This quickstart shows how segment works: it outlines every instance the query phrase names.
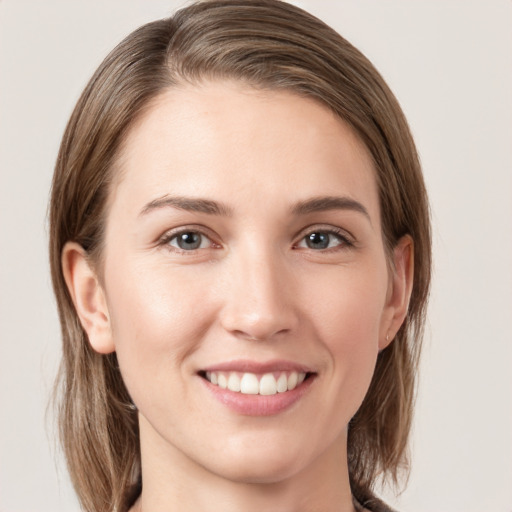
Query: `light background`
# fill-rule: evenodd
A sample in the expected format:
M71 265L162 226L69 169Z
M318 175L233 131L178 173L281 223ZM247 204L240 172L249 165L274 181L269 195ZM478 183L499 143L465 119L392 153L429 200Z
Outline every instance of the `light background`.
M435 272L413 445L413 471L408 488L398 499L388 493L388 501L404 512L512 512L512 44L512 2L508 0L357 0L323 1L303 0L296 3L322 18L363 51L373 61L397 95L410 122L421 155L432 204L435 242ZM0 512L71 512L79 510L62 463L54 448L54 433L45 426L45 410L59 358L59 328L48 272L46 210L52 170L65 123L82 88L101 60L122 37L142 23L170 14L183 1L163 0L0 0L0 497Z

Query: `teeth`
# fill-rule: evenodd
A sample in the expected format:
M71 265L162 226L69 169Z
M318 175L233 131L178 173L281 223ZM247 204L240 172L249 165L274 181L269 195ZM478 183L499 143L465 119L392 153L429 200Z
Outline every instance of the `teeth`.
M249 373L244 373L241 380L241 387L240 391L244 394L259 394L259 383L256 375Z
M277 381L277 392L282 393L282 392L286 392L288 390L287 377L285 373L281 373Z
M298 376L297 372L293 372L288 376L287 383L288 390L292 390L297 386Z
M231 373L229 376L228 381L227 388L232 391L237 392L241 391L241 380L239 376L235 373Z
M306 372L293 372L282 372L279 374L269 373L259 376L252 373L226 372L206 372L206 377L209 382L223 389L228 389L234 392L240 392L243 394L273 395L277 393L283 393L294 389L303 382L306 376Z
M225 375L223 374L219 374L218 377L218 386L222 388L222 389L226 389L227 387L227 379Z
M275 378L273 374L265 374L261 379L259 385L259 395L273 395L277 393L277 383Z

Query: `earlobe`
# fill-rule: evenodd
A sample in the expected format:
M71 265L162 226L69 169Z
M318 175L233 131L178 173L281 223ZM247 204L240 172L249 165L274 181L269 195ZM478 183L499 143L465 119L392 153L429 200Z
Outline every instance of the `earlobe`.
M387 299L386 312L383 319L381 332L379 339L379 349L381 350L387 347L393 340L405 319L407 314L413 286L414 274L414 246L412 238L408 235L404 235L398 242L393 250L393 260L394 266L390 280L390 288Z
M89 342L94 350L103 354L108 354L115 350L112 336L108 309L104 291L94 270L91 266L84 250L78 243L68 242L63 248L61 260L64 278L82 326L88 336Z

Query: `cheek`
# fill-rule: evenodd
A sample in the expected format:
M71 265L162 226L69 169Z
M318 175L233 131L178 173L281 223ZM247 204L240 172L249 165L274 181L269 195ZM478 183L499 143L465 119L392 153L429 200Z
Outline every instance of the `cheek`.
M348 348L356 349L363 339L366 344L373 344L377 345L379 328L385 305L387 289L387 277L385 272L377 268L372 272L365 268L344 269L340 268L323 277L323 287L317 278L316 285L317 292L311 301L311 314L318 319L318 325L322 327L327 339L332 340L335 348L337 339L343 339Z
M387 289L387 274L385 266L380 266L369 272L368 267L359 269L338 269L325 279L322 293L317 293L310 301L310 310L311 320L331 359L332 377L340 388L348 392L347 396L361 397L366 391L372 377L378 351L379 332L385 305Z
M123 264L118 260L119 265L111 269L107 286L107 297L113 338L120 367L128 387L134 382L148 377L148 371L155 380L168 378L170 372L187 371L179 365L196 347L214 308L211 300L207 300L205 287L193 272L173 272L163 264L153 269L147 265Z

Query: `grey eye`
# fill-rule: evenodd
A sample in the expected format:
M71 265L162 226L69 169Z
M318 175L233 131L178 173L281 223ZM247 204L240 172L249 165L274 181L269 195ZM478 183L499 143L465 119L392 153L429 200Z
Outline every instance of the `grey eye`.
M299 248L300 247L316 250L321 250L328 249L344 244L341 236L334 233L330 233L326 231L316 231L306 235L299 244Z
M306 243L307 246L312 249L324 249L328 247L331 238L329 234L325 233L311 233L305 237Z
M187 251L194 250L206 247L210 244L208 238L200 233L193 231L186 231L178 234L172 237L169 242L169 245L176 247L182 250Z

